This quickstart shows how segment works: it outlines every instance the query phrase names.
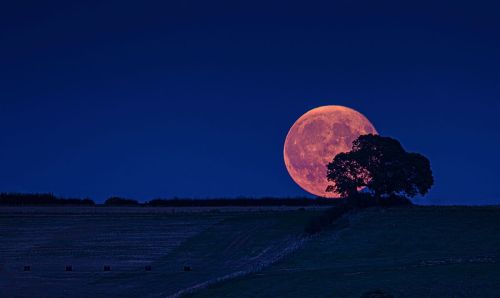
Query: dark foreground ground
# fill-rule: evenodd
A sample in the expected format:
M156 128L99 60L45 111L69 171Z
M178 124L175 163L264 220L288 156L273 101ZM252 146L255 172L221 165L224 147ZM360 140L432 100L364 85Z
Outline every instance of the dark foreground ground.
M0 297L167 297L185 289L237 272L251 271L278 258L301 239L303 227L309 218L320 211L297 211L298 207L290 208L269 207L263 208L140 208L50 207L13 207L0 209ZM65 266L72 266L73 271L66 273ZM190 266L192 271L184 273L184 266ZM104 266L110 266L111 272L103 272ZM25 273L24 266L31 266L31 271ZM151 271L145 272L146 265L151 266Z
M194 297L360 297L364 292L375 289L383 289L397 297L500 297L500 207L422 207L367 210L351 217L349 221L311 238L303 238L302 230L308 219L319 214L318 210L298 210L294 208L260 208L249 210L242 208L214 209L77 208L0 208L0 297L167 297L195 289ZM103 272L104 265L112 266L110 272ZM25 265L31 266L31 272L22 271ZM72 265L73 271L65 272L66 265ZM151 272L144 271L146 265L151 265ZM184 272L184 266L190 266L192 271Z
M418 207L407 209L369 210L351 218L350 226L339 232L332 230L311 240L299 251L280 262L265 269L261 272L212 287L193 296L198 297L359 297L365 292L377 289L382 289L396 297L500 297L500 207Z

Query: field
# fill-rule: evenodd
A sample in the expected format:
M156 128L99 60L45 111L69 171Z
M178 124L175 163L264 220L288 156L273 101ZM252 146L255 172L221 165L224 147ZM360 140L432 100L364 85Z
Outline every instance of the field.
M214 279L254 270L278 258L299 241L305 222L319 211L299 211L295 208L149 208L37 207L0 208L0 297L166 297ZM184 273L184 266L190 266L192 271ZM104 266L110 266L111 271L103 272ZM145 271L145 265L151 265L151 271ZM30 271L24 272L24 266L31 266ZM65 271L66 266L72 266L72 271Z
M368 290L382 289L398 297L500 297L500 207L421 207L366 210L343 220L326 231L310 238L303 235L303 227L310 218L318 215L320 211L309 207L302 211L295 208L162 208L46 207L32 208L0 208L0 297L173 297L185 294L191 297L359 297ZM105 265L110 266L111 272L102 271ZM70 265L73 270L66 273L65 267ZM184 266L189 266L192 270L185 273ZM144 271L147 265L151 265L151 271ZM29 264L31 271L22 270Z
M333 229L311 240L300 250L282 261L271 266L258 273L214 286L191 297L359 297L365 292L377 289L381 289L397 297L500 297L500 207L416 207L402 209L368 210L353 217L349 225L343 229Z

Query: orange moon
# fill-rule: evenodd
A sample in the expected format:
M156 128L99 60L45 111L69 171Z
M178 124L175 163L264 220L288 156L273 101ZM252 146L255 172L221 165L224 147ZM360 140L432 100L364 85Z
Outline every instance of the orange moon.
M368 134L376 134L377 132L375 128L365 116L353 109L342 106L331 105L316 108L309 111L300 117L292 126L287 135L284 146L284 159L286 167L292 179L302 188L310 193L322 197L335 198L339 196L334 193L325 191L327 186L333 184L327 181L326 174L327 173L326 166L338 153L350 151L354 140L361 135Z

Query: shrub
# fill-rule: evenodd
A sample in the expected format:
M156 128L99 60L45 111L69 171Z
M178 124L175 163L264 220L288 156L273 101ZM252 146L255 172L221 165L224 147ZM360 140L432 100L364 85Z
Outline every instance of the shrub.
M346 199L348 203L359 209L363 209L364 208L381 206L382 207L407 206L413 205L412 201L406 197L393 194L394 195L386 196L376 197L369 193L358 193L350 196Z
M392 195L387 197L382 197L378 199L378 205L385 207L409 206L413 205L412 201L404 196Z

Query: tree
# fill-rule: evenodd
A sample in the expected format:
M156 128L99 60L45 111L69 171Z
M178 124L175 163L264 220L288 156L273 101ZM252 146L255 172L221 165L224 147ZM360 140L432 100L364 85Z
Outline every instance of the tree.
M369 134L360 136L355 140L351 151L336 155L331 163L327 164L327 180L335 183L327 187L326 192L335 192L346 198L357 194L359 190L365 187L378 198L384 196L399 195L412 198L418 194L425 195L434 183L429 160L421 154L406 152L398 141L389 137Z

